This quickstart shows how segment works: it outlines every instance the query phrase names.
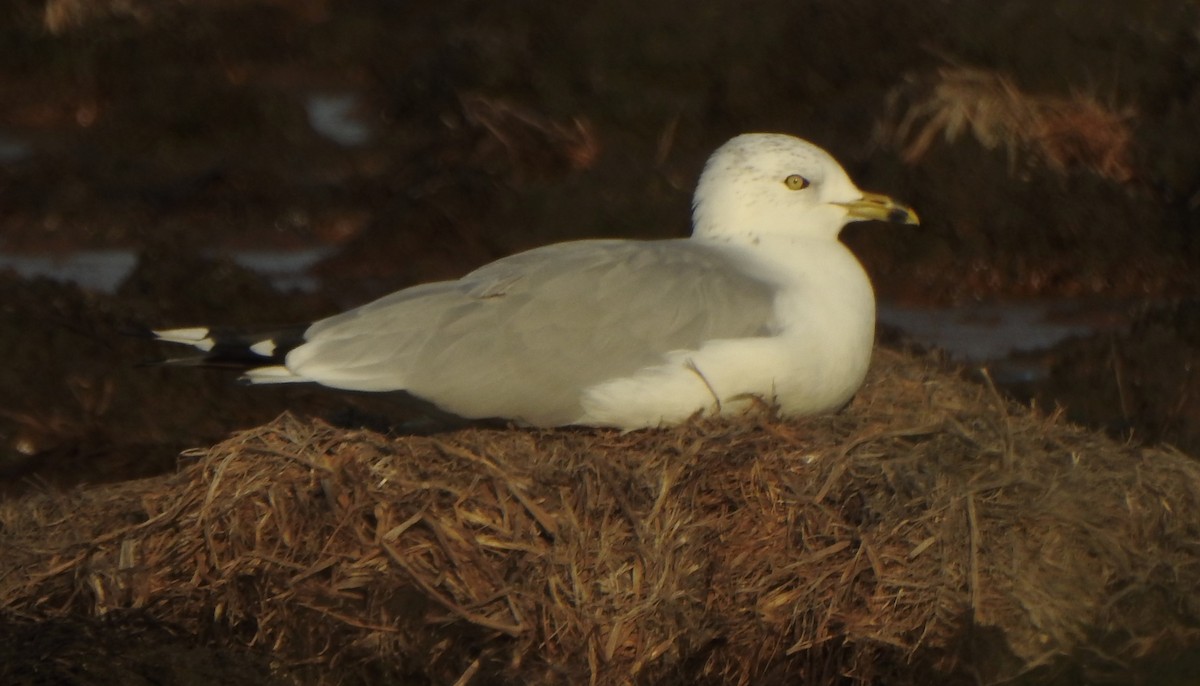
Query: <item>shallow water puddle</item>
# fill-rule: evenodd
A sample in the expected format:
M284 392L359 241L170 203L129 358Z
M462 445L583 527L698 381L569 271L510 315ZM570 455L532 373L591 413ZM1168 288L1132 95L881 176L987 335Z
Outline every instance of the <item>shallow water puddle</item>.
M1071 337L1092 335L1099 332L1116 330L1127 324L1127 302L1082 300L1053 300L981 303L937 308L905 307L880 303L877 316L880 324L900 330L918 343L947 351L957 360L973 362L1000 359L1017 352L1049 348Z
M98 250L85 250L61 254L12 254L0 253L0 270L11 269L25 279L41 277L73 283L87 290L112 294L137 264L138 256L135 251L119 249ZM315 291L318 287L319 281L308 273L312 266L334 252L328 246L287 251L255 250L234 251L228 254L235 263L264 275L274 287L283 291Z

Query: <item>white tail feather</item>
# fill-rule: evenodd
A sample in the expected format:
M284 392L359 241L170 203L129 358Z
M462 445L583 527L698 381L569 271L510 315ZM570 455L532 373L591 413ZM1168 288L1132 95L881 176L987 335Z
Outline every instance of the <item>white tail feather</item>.
M206 327L183 328L160 330L151 331L160 341L189 345L205 352L211 351L215 344L214 340L210 335L210 329Z
M243 374L242 379L251 384L270 384L307 382L311 380L295 374L284 365L274 365L250 369Z

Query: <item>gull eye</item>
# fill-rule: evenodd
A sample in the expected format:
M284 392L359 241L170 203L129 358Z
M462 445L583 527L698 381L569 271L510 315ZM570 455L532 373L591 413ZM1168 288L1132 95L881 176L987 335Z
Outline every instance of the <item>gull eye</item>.
M791 190L803 190L811 185L809 180L798 174L791 174L784 179L785 185Z

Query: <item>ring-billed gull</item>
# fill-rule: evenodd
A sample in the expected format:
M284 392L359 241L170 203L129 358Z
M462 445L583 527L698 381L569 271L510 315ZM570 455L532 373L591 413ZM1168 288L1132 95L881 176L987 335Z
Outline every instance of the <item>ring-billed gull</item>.
M537 427L576 424L632 429L679 423L697 413L736 414L760 397L788 416L832 411L847 403L865 378L874 340L875 304L872 287L860 263L837 237L845 224L864 219L916 225L916 213L884 196L860 191L833 157L815 145L792 136L760 133L738 135L715 151L704 168L694 196L692 237L667 240L582 240L544 246L492 262L459 279L409 287L355 309L291 330L260 333L197 327L154 331L160 340L192 345L205 353L192 363L241 366L249 383L313 382L334 388L364 391L402 391L463 418L504 418Z

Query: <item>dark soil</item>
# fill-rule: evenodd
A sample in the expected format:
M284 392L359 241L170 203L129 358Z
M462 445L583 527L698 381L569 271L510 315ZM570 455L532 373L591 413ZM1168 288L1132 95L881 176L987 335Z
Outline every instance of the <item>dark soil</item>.
M0 615L0 682L10 686L206 686L214 685L281 686L289 682L274 676L268 656L223 646L209 645L185 632L138 613L116 612L98 619L75 616L38 622Z

